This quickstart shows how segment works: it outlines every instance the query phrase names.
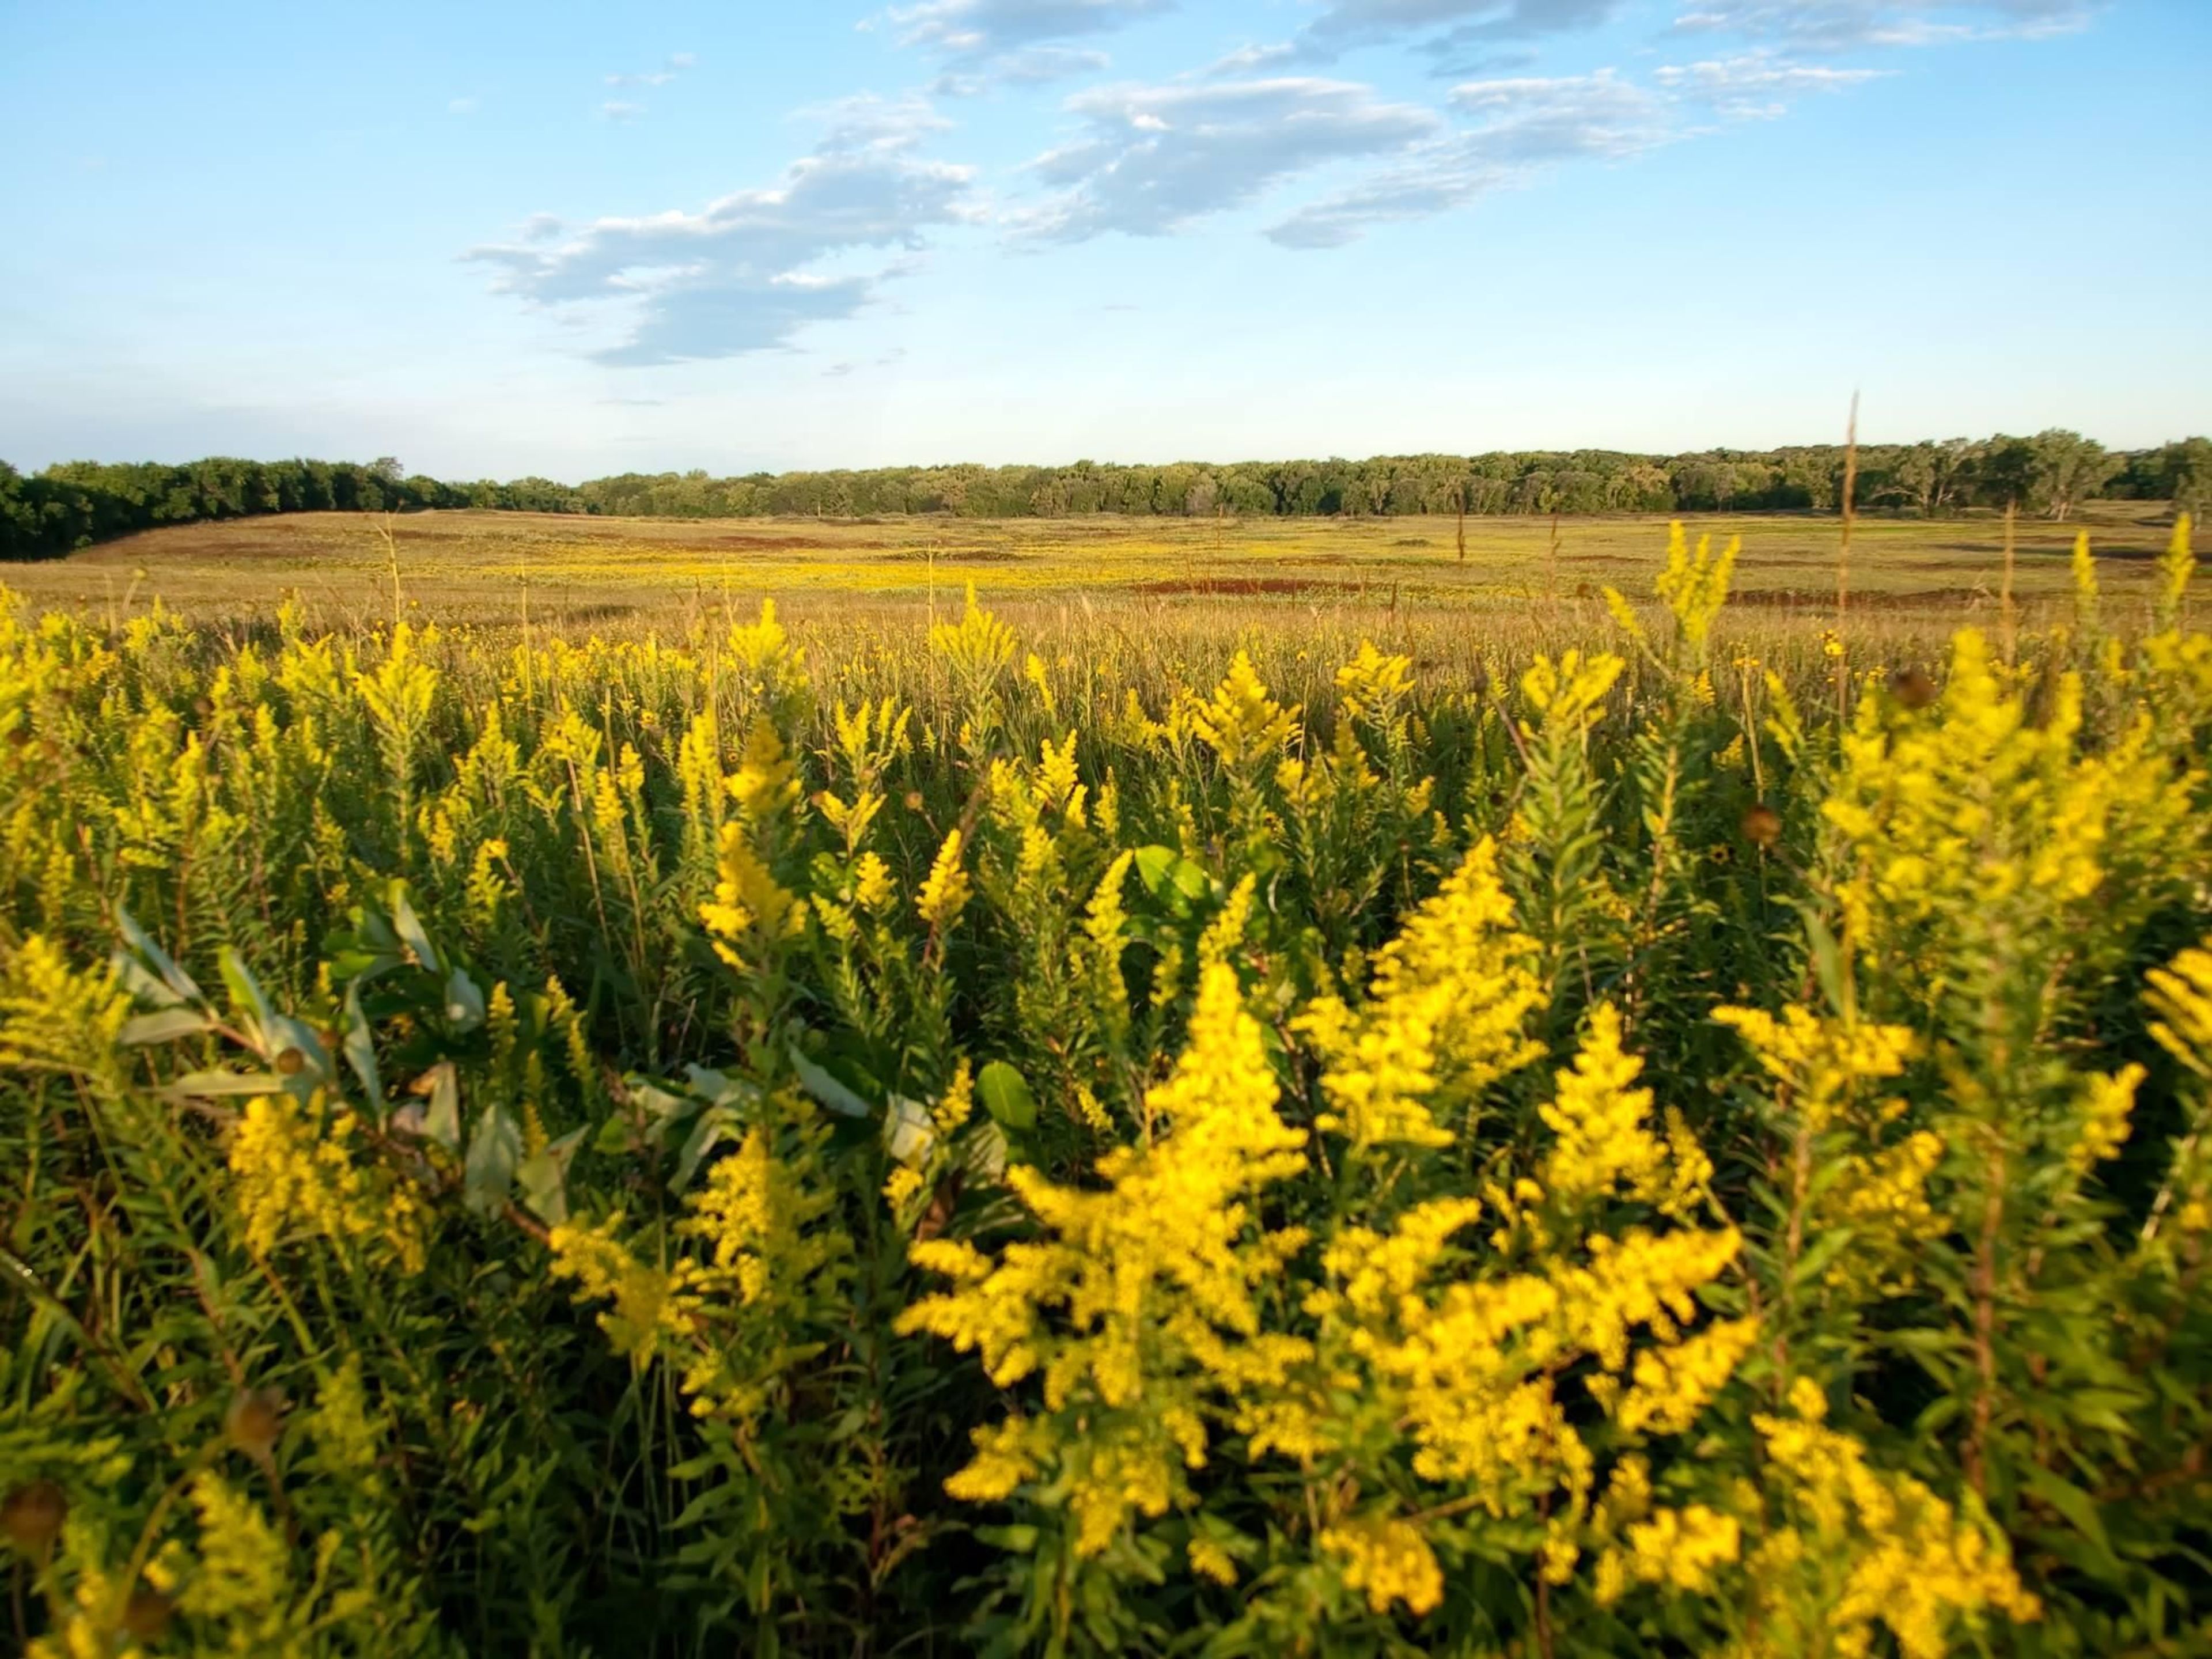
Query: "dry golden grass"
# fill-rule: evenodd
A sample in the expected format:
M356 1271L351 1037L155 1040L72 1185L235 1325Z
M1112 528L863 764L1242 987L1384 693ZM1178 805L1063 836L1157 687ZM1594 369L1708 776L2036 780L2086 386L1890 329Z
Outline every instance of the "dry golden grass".
M404 605L421 618L492 628L531 623L575 637L683 629L718 609L748 612L770 596L801 624L910 623L930 607L957 604L966 585L1032 631L1126 629L1140 635L1216 636L1287 628L1365 633L1418 646L1463 631L1538 640L1601 631L1604 586L1644 598L1667 521L1660 516L1469 520L1463 562L1449 519L961 520L633 520L459 511L397 518L319 513L152 531L3 577L33 607L118 616L155 601L203 623L245 622L295 598L314 626L344 627L391 618L394 555ZM1853 548L1854 637L1916 649L1966 621L1999 625L2003 523L1978 515L1949 521L1860 520ZM1740 638L1810 640L1832 621L1837 520L1808 514L1707 515L1691 532L1743 538L1729 625ZM2166 532L2153 504L2102 502L2086 519L2117 623L2126 623ZM2022 627L2033 629L2068 591L2068 556L2077 526L2027 521L2018 526L2015 588Z

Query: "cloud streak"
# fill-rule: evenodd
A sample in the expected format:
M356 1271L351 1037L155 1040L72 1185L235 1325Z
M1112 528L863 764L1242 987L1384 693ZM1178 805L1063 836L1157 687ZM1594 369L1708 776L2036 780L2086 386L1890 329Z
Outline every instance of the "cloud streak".
M624 337L592 355L608 365L641 366L724 357L781 348L807 325L849 318L872 301L897 262L868 271L831 274L817 268L830 258L872 250L919 251L930 230L971 221L979 215L969 169L923 159L915 152L924 137L941 125L923 105L862 99L826 111L832 126L820 144L769 185L732 191L697 210L600 219L569 235L539 215L512 241L475 247L464 257L496 268L495 289L567 317L595 319L604 312L621 319Z
M1167 234L1203 216L1251 202L1285 179L1328 163L1390 155L1439 132L1443 118L1420 106L1384 100L1363 84L1310 77L1278 77L1232 82L1188 82L1101 88L1077 95L1066 105L1087 129L1075 142L1043 154L1030 165L1053 193L1018 222L1021 234L1045 240L1078 241L1114 230L1138 236Z
M1697 0L1674 21L1679 32L1736 34L1802 52L1838 52L1870 48L1922 46L1966 40L2045 36L2077 31L2091 21L2103 0Z
M927 0L927 3L892 8L884 15L901 45L926 52L940 60L944 70L933 89L949 95L973 95L995 83L1034 84L1104 69L1109 60L1095 48L1067 45L1115 32L1140 20L1175 9L1176 0Z
M1279 246L1305 250L1343 246L1376 226L1462 208L1485 194L1520 183L1545 167L1576 160L1620 160L1648 151L1683 135L1669 98L1606 70L1589 76L1480 80L1454 88L1449 101L1474 123L1413 149L1404 159L1297 211L1267 233Z

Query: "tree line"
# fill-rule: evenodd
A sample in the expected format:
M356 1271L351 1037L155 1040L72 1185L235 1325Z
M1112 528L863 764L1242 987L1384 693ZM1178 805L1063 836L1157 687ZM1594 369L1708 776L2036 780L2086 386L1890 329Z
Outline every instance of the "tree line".
M1624 512L1836 511L1843 498L1847 452L1832 445L1659 456L1594 450L1226 464L918 466L714 477L704 471L622 474L573 485L539 477L455 483L408 471L389 456L367 464L212 458L179 465L67 462L27 476L0 461L0 558L42 558L152 526L297 511L405 511L457 508L696 518L803 515L843 518L939 514L985 518L1118 514L1179 517L1583 514ZM2201 518L2212 497L2212 438L2192 437L2138 451L2114 451L2075 432L2054 428L2034 434L1858 447L1853 501L1861 510L1934 518L2007 505L2060 520L2098 496L2168 501Z

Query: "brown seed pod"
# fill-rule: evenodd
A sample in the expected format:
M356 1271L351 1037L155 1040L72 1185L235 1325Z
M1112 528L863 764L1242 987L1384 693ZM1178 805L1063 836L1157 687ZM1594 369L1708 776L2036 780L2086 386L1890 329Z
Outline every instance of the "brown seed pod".
M1937 690L1929 677L1917 666L1896 670L1890 678L1890 690L1907 709L1917 711L1925 708L1935 700Z
M925 799L920 791L909 790L903 796L903 805L908 811L919 811L922 810Z
M1745 811L1741 822L1741 832L1747 840L1761 848L1771 848L1778 842L1783 831L1783 823L1780 816L1763 801L1753 805Z
M289 1077L297 1075L305 1068L307 1062L305 1054L297 1047L287 1047L277 1054L275 1060L276 1070L283 1076Z
M174 1611L174 1601L169 1595L142 1583L133 1589L126 1602L120 1620L123 1630L138 1641L150 1643L157 1640L167 1632Z
M283 1431L285 1406L281 1394L272 1389L240 1389L235 1394L226 1413L225 1433L232 1445L258 1459L268 1456Z
M16 1550L27 1555L40 1555L50 1546L66 1518L69 1501L62 1487L52 1480L40 1479L11 1489L0 1502L0 1532Z

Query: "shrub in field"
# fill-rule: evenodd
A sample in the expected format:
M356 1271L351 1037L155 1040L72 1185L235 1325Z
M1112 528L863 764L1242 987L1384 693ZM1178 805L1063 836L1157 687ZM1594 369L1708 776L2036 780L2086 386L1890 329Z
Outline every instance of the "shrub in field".
M678 641L515 641L450 631L194 633L157 611L114 629L0 611L0 1520L13 1639L36 1655L830 1652L2167 1654L2211 1644L2212 1154L2212 638L2186 629L2186 525L2141 629L2099 616L2088 556L2074 625L2023 641L1958 634L1944 665L1858 665L1838 718L1830 664L1764 665L1725 633L1732 551L1675 539L1650 606L1612 596L1617 635L1468 678L1368 643L1296 707L1297 641L1261 633L1210 659L1129 648L1043 659L975 599L922 636L788 633L773 614Z

